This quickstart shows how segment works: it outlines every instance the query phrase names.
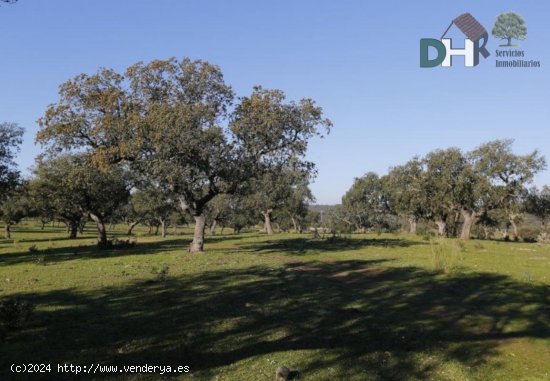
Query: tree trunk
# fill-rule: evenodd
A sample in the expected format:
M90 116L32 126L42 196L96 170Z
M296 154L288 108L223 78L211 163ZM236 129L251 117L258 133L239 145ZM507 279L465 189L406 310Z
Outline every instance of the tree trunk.
M417 230L417 218L413 217L410 217L409 220L410 228L409 233L412 234L416 234Z
M293 229L294 233L299 233L299 229L296 219L293 217L291 217L291 220L293 225Z
M139 221L135 221L137 222L130 223L128 227L127 234L128 235L132 235L133 230L139 223Z
M191 253L196 253L203 252L204 248L204 238L206 223L206 217L202 214L194 216L195 224L193 240L190 246L189 251Z
M274 233L272 224L271 215L272 211L271 210L267 210L269 211L263 212L264 218L264 226L265 230L268 235L273 235Z
M161 225L161 234L162 238L165 238L166 236L166 222L164 219L160 221Z
M77 237L79 227L79 223L77 222L70 222L70 228L69 239L76 239Z
M4 231L4 238L6 239L10 239L11 237L11 225L7 223L6 223Z
M175 223L173 227L173 235L177 235L177 223Z
M510 223L512 228L513 238L515 240L517 240L519 237L518 231L518 227L516 223L513 219L510 219Z
M106 229L104 223L102 219L99 215L92 213L89 214L90 217L96 224L98 232L98 244L97 242L98 247L102 249L106 249L108 247L107 234Z
M159 231L159 225L157 225L159 224L155 225L155 230L154 234L155 236L158 235Z
M223 232L225 228L226 227L222 225L221 227L220 234L223 235Z
M215 235L215 230L217 225L217 221L218 220L214 219L211 225L209 230L211 235Z
M474 212L471 212L463 209L461 212L462 216L464 220L462 227L462 229L460 239L465 240L470 240L471 230L476 221L479 215Z
M437 220L439 221L435 221L435 222L438 227L438 234L441 236L445 236L446 234L446 222L442 220Z
M509 238L509 234L508 227L504 227L506 228L501 229L501 235L503 240L508 240Z
M506 38L508 39L508 43L507 46L512 46L512 38L510 37Z

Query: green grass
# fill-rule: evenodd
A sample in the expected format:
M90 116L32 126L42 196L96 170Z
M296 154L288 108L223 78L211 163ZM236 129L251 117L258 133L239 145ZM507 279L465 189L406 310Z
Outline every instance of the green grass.
M126 365L189 365L193 373L171 378L190 380L272 380L275 369L282 364L299 373L296 380L550 380L550 246L473 240L464 245L452 240L429 242L412 235L358 235L337 239L313 239L310 235L282 234L269 237L260 233L207 237L206 254L187 254L188 234L163 238L139 235L134 248L104 252L95 251L92 227L82 239L69 241L61 228L48 227L43 231L30 222L14 228L13 240L0 240L0 296L17 296L38 306L24 329L11 333L0 347L0 379L64 379L58 374L18 378L7 369L11 363L69 363L80 365L95 363ZM160 379L160 375L66 376L66 379ZM39 251L28 252L32 245Z

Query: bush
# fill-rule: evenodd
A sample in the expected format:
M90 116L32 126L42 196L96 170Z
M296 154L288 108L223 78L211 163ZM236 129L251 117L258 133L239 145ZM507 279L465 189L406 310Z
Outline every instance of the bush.
M518 235L522 238L523 242L533 243L536 242L541 232L540 229L531 227L521 227L518 231Z
M164 264L164 265L161 269L153 268L151 272L151 273L155 275L155 277L154 281L159 282L163 282L167 280L170 267L166 264Z
M117 238L108 241L108 248L116 250L117 249L123 249L135 247L136 243L135 239L122 240Z
M537 237L537 242L540 243L550 243L550 235L549 233L545 231L541 231L539 235Z

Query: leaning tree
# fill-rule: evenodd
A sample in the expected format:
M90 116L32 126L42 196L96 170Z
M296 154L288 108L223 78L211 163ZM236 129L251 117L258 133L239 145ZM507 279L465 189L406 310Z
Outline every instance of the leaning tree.
M121 162L135 171L145 175L173 192L182 210L191 214L195 220L195 231L189 252L203 252L206 219L204 212L206 206L217 194L237 192L242 184L290 161L306 162L304 158L309 140L331 126L331 122L323 117L322 111L311 98L292 103L287 101L283 92L255 87L251 95L239 99L233 108L234 93L225 82L219 68L204 61L185 59L154 60L148 64L137 63L121 74L105 68L93 75L82 74L61 85L59 102L49 106L45 114L39 121L38 141L48 146L50 153L71 150L87 151L97 166L105 168Z

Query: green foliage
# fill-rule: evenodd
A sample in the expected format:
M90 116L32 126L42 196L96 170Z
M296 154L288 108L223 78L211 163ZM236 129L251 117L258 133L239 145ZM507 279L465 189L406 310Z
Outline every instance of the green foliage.
M34 177L29 185L32 202L40 215L50 215L65 222L71 229L71 238L75 238L78 227L82 225L84 220L90 216L94 218L98 227L117 212L118 208L126 202L129 196L129 185L124 171L120 168L115 167L103 170L93 165L89 156L84 154L67 154L45 159L40 157L34 172ZM99 238L99 244L104 247L107 243L106 235Z
M386 184L386 177L380 177L372 171L360 178L356 178L352 186L342 198L342 206L349 218L349 222L354 225L356 229L365 229L374 228L380 230L384 229L390 224L389 217L391 213L390 204L390 197L388 194Z
M131 195L130 207L134 214L133 218L136 221L144 222L147 226L162 226L162 233L164 237L166 234L166 228L172 215L177 208L177 204L170 192L160 187L150 187L143 190L138 190Z
M3 200L4 196L10 192L13 187L19 185L19 173L16 169L15 164L13 160L18 151L21 144L24 132L24 129L14 123L0 123L0 204Z
M492 35L497 38L504 39L508 40L507 46L511 46L511 39L523 40L527 38L527 28L524 20L521 16L516 13L512 12L506 12L508 13L503 13L497 16L497 19L494 26L492 30Z
M474 233L479 237L490 238L496 228L512 226L515 232L517 225L521 222L525 209L526 186L531 183L535 175L546 168L545 158L537 151L524 155L516 155L512 149L513 140L496 140L482 144L473 151L465 153L457 148L440 149L430 152L423 158L416 157L405 165L391 168L388 175L380 177L374 173L370 173L355 181L353 185L343 198L344 221L358 229L385 226L386 232L397 222L391 215L396 214L409 220L412 228L422 219L434 222L438 225L440 235L455 237L459 232L459 224L463 226L459 236L463 239L470 239L472 228L478 230ZM539 214L543 213L541 218L547 218L541 208L538 196L534 195L531 209L539 209Z
M391 207L395 212L408 218L412 218L415 222L428 214L426 208L429 200L426 199L425 185L424 184L425 178L423 170L423 164L421 158L415 157L404 165L391 168L387 177L386 187Z
M94 75L80 75L62 85L58 103L51 105L41 119L37 140L49 147L50 153L71 150L85 150L92 156L93 162L103 167L124 162L135 172L174 193L182 209L203 221L205 206L216 196L223 193L235 194L249 180L292 163L292 165L312 172L313 164L304 160L308 140L331 126L331 122L323 117L321 109L310 99L303 99L298 102L287 102L283 92L255 87L250 96L242 97L229 114L234 98L232 88L226 84L219 68L204 61L195 61L185 58L179 61L175 59L153 61L148 64L136 63L123 74L104 68ZM205 233L199 224L190 250L201 251Z
M525 207L527 212L532 214L538 218L539 218L543 227L545 226L546 222L550 216L550 186L543 186L541 190L535 187L531 188L528 193L526 198Z

